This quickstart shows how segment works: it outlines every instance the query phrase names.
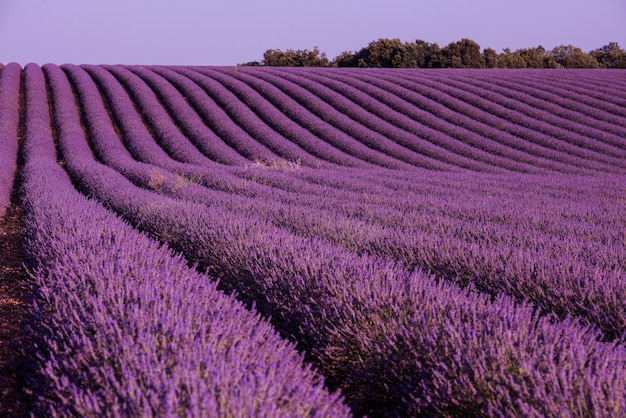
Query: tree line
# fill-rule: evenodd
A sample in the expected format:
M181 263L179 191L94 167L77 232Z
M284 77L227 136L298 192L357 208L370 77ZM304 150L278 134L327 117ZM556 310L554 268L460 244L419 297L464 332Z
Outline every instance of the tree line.
M626 69L626 52L614 41L600 48L587 52L572 45L560 45L548 51L542 45L532 48L524 48L513 51L506 47L500 54L490 47L482 50L478 42L465 38L441 48L438 44L419 40L412 42L403 42L397 38L381 38L354 52L344 51L331 60L316 46L312 49L293 50L267 49L263 55L262 61L253 61L237 65L252 66L333 67L374 67L397 68L619 68Z

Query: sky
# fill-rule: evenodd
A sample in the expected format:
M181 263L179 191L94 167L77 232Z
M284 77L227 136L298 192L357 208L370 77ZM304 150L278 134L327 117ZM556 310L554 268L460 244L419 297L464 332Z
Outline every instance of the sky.
M229 65L260 60L267 49L312 49L316 46L331 59L345 51L355 51L380 38L398 38L405 43L419 39L444 46L464 38L475 40L482 48L490 47L500 52L507 47L513 50L541 45L548 49L561 45L574 45L588 52L615 41L626 50L626 0L373 0L77 0L0 0L0 63L100 64Z

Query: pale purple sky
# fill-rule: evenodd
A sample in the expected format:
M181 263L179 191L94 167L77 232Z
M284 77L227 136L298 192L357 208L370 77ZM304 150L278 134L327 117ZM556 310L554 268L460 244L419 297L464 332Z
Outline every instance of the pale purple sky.
M260 59L266 49L311 49L317 45L331 59L343 51L355 51L379 38L398 38L405 42L420 39L443 46L463 38L474 39L482 48L490 47L499 52L506 47L517 49L542 45L549 50L560 44L572 44L588 52L614 41L626 50L626 0L444 0L430 1L408 0L239 0L0 0L0 63L45 63L229 65Z

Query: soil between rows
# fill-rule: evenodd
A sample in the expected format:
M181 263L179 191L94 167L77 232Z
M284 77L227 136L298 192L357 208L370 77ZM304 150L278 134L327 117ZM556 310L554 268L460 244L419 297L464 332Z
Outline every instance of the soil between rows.
M17 158L17 168L11 196L11 204L4 217L0 219L0 417L7 418L30 416L34 412L37 390L40 384L35 371L35 359L38 345L37 319L34 315L33 305L35 292L33 281L25 268L23 209L21 205L20 191L22 186L21 172L23 167L21 140L24 129L23 95L20 99L20 122L18 128L18 140L21 146ZM23 87L20 94L24 94Z
M21 208L14 202L8 211L4 219L0 220L0 417L17 417L27 416L32 409L33 400L27 389L33 373L31 348L34 342L30 331L32 294L29 277L25 269L23 262L21 228L22 224L21 215Z

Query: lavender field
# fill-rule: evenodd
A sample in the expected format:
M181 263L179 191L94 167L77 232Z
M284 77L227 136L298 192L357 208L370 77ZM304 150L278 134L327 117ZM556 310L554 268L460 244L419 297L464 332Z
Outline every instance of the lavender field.
M21 254L36 296L29 307L38 344L30 348L37 376L32 411L41 416L242 416L434 416L617 417L626 415L626 70L454 70L153 66L8 64L0 67L0 218L19 205Z

